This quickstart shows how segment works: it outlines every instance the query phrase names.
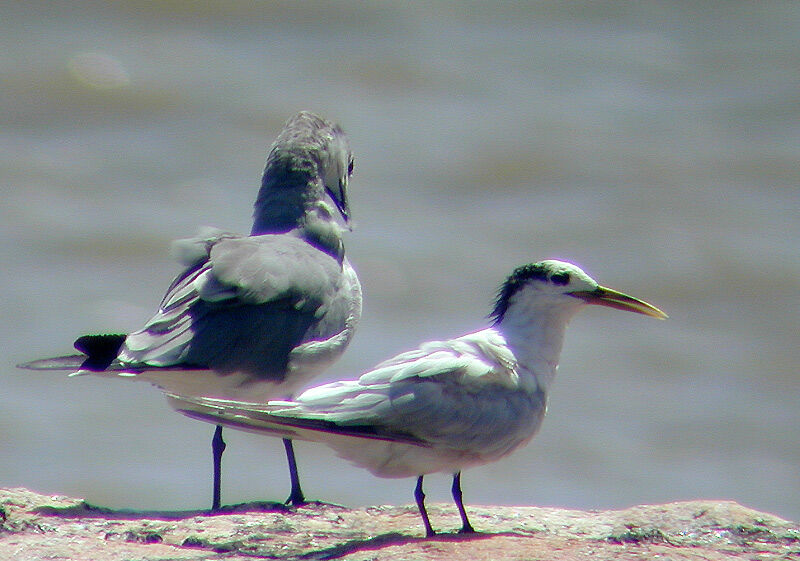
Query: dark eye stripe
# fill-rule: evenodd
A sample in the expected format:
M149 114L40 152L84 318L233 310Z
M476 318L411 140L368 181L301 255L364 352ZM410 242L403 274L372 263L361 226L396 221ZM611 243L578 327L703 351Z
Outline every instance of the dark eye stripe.
M551 281L555 284L560 285L564 285L568 284L570 280L570 276L568 272L562 272L554 273L551 277Z

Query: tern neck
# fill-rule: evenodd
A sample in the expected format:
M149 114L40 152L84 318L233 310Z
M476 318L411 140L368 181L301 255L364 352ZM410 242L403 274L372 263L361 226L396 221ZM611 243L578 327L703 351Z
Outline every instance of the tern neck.
M324 192L316 172L316 166L309 162L305 165L298 165L297 161L278 160L269 162L262 178L262 183L254 207L254 222L251 235L288 232L299 225L308 211L324 198Z
M540 389L547 393L556 373L564 339L567 324L581 304L576 300L575 307L561 306L538 306L536 310L527 309L523 306L510 307L501 321L495 327L503 336L517 360L520 370L533 375Z
M325 203L320 203L306 212L300 220L297 234L313 246L335 258L342 265L345 252L341 234L343 229L332 217Z

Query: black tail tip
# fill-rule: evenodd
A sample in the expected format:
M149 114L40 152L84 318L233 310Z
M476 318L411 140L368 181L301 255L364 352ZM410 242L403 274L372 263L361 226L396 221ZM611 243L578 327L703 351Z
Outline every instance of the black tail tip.
M118 355L120 349L126 338L126 334L101 334L97 335L87 335L79 337L74 343L75 349L87 355L86 359L81 366L82 369L97 371L105 370L114 360Z

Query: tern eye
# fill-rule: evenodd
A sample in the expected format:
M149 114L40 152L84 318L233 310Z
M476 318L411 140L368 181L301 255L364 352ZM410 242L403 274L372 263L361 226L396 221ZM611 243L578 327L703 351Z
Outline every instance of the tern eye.
M555 273L551 276L551 280L554 284L561 285L565 285L569 283L570 279L570 274L567 272L559 272Z
M348 176L352 176L354 167L354 160L351 158L348 165Z

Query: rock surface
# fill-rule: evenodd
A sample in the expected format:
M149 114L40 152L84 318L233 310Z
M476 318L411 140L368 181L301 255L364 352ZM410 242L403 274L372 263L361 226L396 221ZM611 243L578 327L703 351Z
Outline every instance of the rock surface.
M768 514L757 512L732 502L696 501L637 507L619 511L583 511L530 507L468 507L471 521L479 533L468 536L455 533L461 522L452 504L430 504L429 511L433 525L444 533L426 540L415 506L383 506L352 509L333 505L313 503L297 509L264 502L233 506L216 515L203 512L146 512L102 509L75 498L42 495L23 489L0 489L0 560L29 561L63 559L78 561L165 560L203 560L250 561L254 559L341 560L555 560L601 559L646 560L655 558L683 560L766 559L800 559L800 526Z

